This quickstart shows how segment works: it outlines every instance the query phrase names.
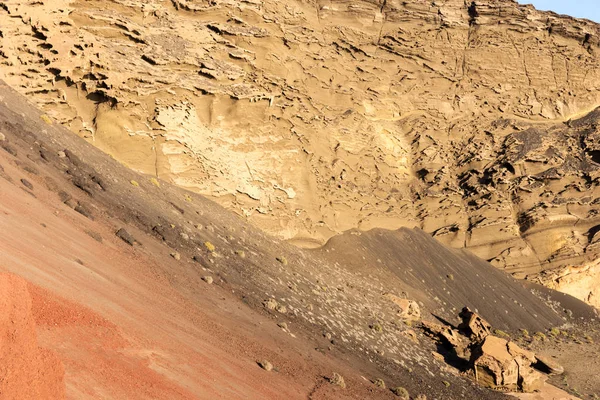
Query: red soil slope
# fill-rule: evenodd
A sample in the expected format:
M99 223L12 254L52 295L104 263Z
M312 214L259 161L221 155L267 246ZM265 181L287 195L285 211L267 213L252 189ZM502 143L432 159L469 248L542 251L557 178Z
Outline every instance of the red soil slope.
M0 162L4 170L0 186L0 271L12 273L0 275L0 377L1 399L99 399L301 399L312 393L313 398L358 398L373 397L373 386L340 362L315 350L309 341L293 337L279 329L273 320L250 309L218 286L205 284L203 293L184 294L169 283L173 276L186 270L169 255L169 249L157 242L147 240L143 247L130 247L114 236L115 228L110 221L90 220L59 201L54 193L46 189L43 179L23 171L2 152ZM344 374L350 387L344 391L325 383L323 375L330 375L333 370ZM278 372L266 372L255 365L259 359L269 359ZM25 188L20 179L27 179L33 186L32 190ZM88 234L92 231L103 238L101 243ZM389 392L379 392L377 398L393 397ZM136 235L144 235L131 227L127 228Z
M55 353L38 345L36 327L32 310L32 298L28 290L27 282L21 278L12 274L1 273L0 278L0 361L0 398L5 399L41 400L46 399L61 399L65 398L64 375L64 368L62 363Z

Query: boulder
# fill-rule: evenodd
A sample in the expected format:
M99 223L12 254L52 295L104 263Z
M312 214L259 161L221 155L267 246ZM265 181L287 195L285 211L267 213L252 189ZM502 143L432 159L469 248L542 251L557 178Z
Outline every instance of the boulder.
M515 342L509 341L507 345L508 352L520 362L522 359L523 364L530 365L536 362L536 356L534 352L524 349L517 345Z
M538 391L543 387L548 377L536 370L531 367L525 367L525 366L519 369L519 388L522 392L529 393L533 392Z
M538 360L533 352L523 349L513 342L491 335L488 335L481 344L473 350L473 358L472 358L476 379L481 385L495 389L518 390L525 392L532 392L540 389L544 384L547 379L547 376L536 370L531 366Z
M466 346L462 338L456 330L454 330L448 326L426 321L422 321L422 328L431 336L435 337L448 347L454 348Z
M406 320L420 320L421 316L420 308L417 302L412 300L401 298L389 293L384 296L391 301L399 307L398 315L401 319Z
M457 331L448 326L446 326L430 322L424 321L423 320L422 325L423 330L430 335L438 339L444 347L451 349L458 358L463 359L466 363L470 358L469 341Z
M480 316L472 311L468 307L464 307L459 315L463 321L459 326L459 330L469 337L474 341L483 341L487 336L491 334L491 325Z
M472 357L473 365L477 382L484 386L492 388L501 388L511 390L517 390L519 381L519 365L514 356L509 353L508 348L508 341L494 336L489 335L484 340L480 346L474 349Z
M535 355L535 359L536 367L542 371L554 375L559 375L564 373L564 368L556 362L546 357L538 355Z
M443 325L434 322L422 321L421 326L425 333L437 339L441 345L450 350L459 358L468 361L469 367L474 373L476 381L481 385L489 388L510 391L535 392L539 390L544 386L547 379L547 374L560 374L565 370L554 361L538 355L531 351L522 348L512 341L491 334L491 325L477 314L466 307L459 314L463 321L456 330L448 325ZM441 354L435 352L433 356L439 356L445 360Z

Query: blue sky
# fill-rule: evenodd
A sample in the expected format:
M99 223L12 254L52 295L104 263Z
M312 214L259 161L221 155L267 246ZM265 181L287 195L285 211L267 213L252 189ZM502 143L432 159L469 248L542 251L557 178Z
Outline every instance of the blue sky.
M600 23L600 0L517 0L523 4L533 4L538 10L550 10L561 14L565 14L580 18L586 18Z

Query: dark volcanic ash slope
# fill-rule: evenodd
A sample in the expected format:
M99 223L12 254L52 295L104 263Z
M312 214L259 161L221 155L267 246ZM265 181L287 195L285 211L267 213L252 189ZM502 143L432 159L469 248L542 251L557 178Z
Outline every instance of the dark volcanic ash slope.
M475 309L496 328L506 330L516 330L520 328L536 331L544 330L548 326L559 326L565 322L518 281L466 251L445 248L423 231L403 229L397 231L374 230L362 233L357 231L333 238L318 252L332 263L342 264L345 268L358 274L384 276L386 281L393 282L392 287L405 298L413 299L425 305L427 311L449 320L455 319L464 305Z
M231 301L246 322L248 314L281 326L276 336L295 343L307 352L299 366L294 367L294 352L286 358L283 379L300 379L303 385L312 378L314 386L306 392L317 398L342 398L389 397L391 392L378 389L362 378L384 378L389 384L404 386L413 394L424 393L434 398L503 398L501 394L478 388L431 355L436 348L430 341L418 333L411 339L411 327L398 317L396 304L387 297L392 294L399 298L410 296L421 303L423 318L432 319L434 314L450 321L455 317L455 311L466 305L479 310L484 318L509 331L523 329L543 331L565 323L565 312L559 305L555 311L524 290L519 283L466 253L450 251L420 231L350 233L337 239L320 252L303 250L272 238L205 198L127 169L105 154L51 121L4 84L0 84L0 160L2 185L31 200L35 204L49 204L63 218L78 218L79 225L69 225L69 230L94 236L89 227L109 232L113 241L93 245L103 261L118 249L138 260L163 260L149 265L146 279L143 268L135 279L102 271L90 275L84 261L69 264L71 275L48 279L59 271L40 271L26 262L28 250L10 248L10 272L21 272L51 290L60 290L64 279L76 288L84 284L91 290L108 279L123 279L122 300L112 298L113 307L100 309L109 314L116 309L125 321L136 320L131 307L121 303L149 277L160 277L159 284L151 289L159 293L172 293L192 305L206 304L207 296ZM203 342L202 336L181 336L183 331L201 329L190 308L188 312L180 311L184 330L157 330L164 341L176 337L192 347ZM327 384L322 376L331 376L332 368L341 369L349 388L345 391ZM197 383L186 385L186 393L198 394L201 376L185 373L186 379ZM260 343L258 327L246 324L248 341ZM72 379L77 372L67 351L66 379ZM156 302L147 300L135 306L145 313L153 313L142 306L165 308ZM98 306L96 298L84 297L86 306ZM209 275L217 292L205 291ZM488 289L485 297L472 295L482 290L478 285ZM32 229L26 229L27 237L41 237ZM163 370L167 384L175 375ZM66 252L78 248L76 243L65 247ZM28 265L21 271L14 265Z

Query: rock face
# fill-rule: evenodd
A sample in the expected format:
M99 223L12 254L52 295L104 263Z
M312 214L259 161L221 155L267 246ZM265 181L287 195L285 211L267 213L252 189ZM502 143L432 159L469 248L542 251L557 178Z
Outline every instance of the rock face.
M539 274L534 274L527 277L528 279L541 284L550 288L570 295L588 303L600 309L600 261L596 261L591 263L580 266L569 266L543 272Z
M520 390L524 392L532 392L541 388L547 378L541 373L533 369L530 365L536 362L535 355L531 352L523 349L512 342L491 335L486 337L480 346L476 347L472 354L473 366L477 382L487 387L514 390Z
M478 341L478 342L482 341L491 334L491 325L477 314L473 312L466 306L459 315L462 320L462 324L458 327L465 335L471 338L471 340Z
M510 0L370 1L284 1L114 0L106 3L59 0L28 2L13 0L0 2L0 76L47 111L46 121L61 123L129 166L209 196L269 232L304 245L316 245L347 229L419 227L452 246L470 248L483 258L512 271L529 273L570 263L579 265L597 257L594 234L599 226L597 182L600 148L596 126L600 96L599 27L594 23L542 12Z

